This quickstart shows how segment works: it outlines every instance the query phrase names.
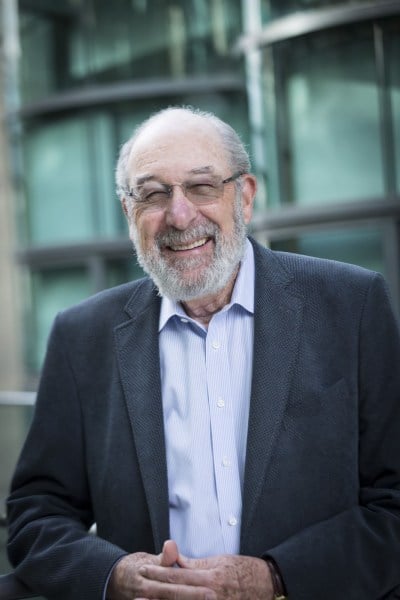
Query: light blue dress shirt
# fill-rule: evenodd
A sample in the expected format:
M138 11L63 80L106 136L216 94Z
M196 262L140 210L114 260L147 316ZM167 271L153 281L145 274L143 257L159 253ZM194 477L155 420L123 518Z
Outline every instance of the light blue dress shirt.
M162 299L159 324L161 377L167 459L169 498L170 536L176 541L181 552L187 556L197 557L228 553L235 554L239 552L243 481L251 384L253 350L254 280L254 259L252 245L247 241L246 250L229 304L213 316L207 328L187 316L181 305L166 298Z

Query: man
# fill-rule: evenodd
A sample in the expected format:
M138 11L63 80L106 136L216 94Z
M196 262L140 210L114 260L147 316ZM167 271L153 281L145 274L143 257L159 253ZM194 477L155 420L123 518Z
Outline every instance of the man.
M15 474L9 501L9 554L18 576L39 593L58 600L191 599L270 600L287 596L292 600L371 600L400 598L400 339L381 276L357 267L267 250L246 238L256 187L246 152L234 131L214 116L186 108L170 108L155 115L141 125L121 151L117 169L118 188L139 262L151 277L104 292L64 312L56 320L49 343L33 424ZM87 534L95 521L98 535Z

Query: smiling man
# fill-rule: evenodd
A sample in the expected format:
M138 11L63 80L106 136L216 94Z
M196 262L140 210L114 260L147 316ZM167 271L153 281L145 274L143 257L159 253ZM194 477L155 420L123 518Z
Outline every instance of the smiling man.
M245 247L246 225L250 221L256 186L255 178L249 173L250 167L247 155L235 139L238 156L229 154L224 147L222 136L213 121L186 111L169 110L151 119L123 149L117 171L119 187L125 212L128 216L131 237L134 243L139 262L156 283L162 295L185 302L185 308L191 313L190 303L199 299L204 306L204 318L211 318L212 314L207 306L210 301L214 312L220 309L229 299Z
M350 265L267 250L246 236L257 186L244 146L232 128L211 114L179 107L162 110L143 123L121 149L116 175L118 191L138 260L149 277L101 293L58 316L51 335L32 427L15 474L9 499L9 555L18 576L42 596L59 600L284 600L384 600L400 598L400 337L381 275ZM97 536L87 533L94 521L97 526Z

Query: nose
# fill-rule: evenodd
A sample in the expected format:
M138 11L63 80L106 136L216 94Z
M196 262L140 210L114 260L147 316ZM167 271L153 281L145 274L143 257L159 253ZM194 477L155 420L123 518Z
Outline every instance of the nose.
M178 185L174 185L171 192L171 196L169 199L165 214L166 224L180 230L185 230L197 216L197 209L191 201L185 197L182 187Z

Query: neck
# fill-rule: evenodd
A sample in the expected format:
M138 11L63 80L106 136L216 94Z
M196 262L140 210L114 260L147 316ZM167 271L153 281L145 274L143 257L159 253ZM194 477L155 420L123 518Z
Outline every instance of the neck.
M217 293L215 294L181 303L187 315L207 327L213 315L220 311L222 308L230 302L231 296L238 271L238 269L225 287Z

